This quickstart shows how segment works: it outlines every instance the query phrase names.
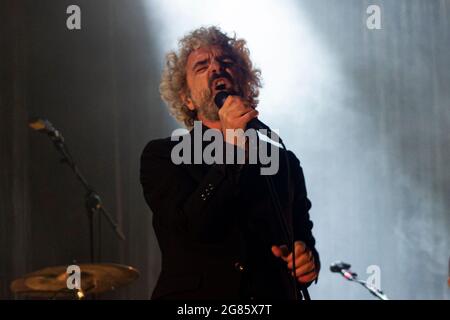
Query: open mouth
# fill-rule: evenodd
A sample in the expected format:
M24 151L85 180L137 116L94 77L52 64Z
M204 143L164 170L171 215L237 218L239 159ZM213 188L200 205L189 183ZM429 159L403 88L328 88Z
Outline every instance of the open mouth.
M217 85L215 89L218 91L224 90L226 89L226 85L224 84L221 84Z
M213 87L215 91L219 91L226 90L230 88L231 88L231 84L229 80L225 78L218 78L220 79L216 79L213 83Z

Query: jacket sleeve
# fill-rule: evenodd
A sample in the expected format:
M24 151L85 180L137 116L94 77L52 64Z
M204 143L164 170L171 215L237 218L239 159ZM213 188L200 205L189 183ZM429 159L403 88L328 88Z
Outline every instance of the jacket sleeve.
M145 199L152 211L154 221L160 226L186 232L199 242L215 242L225 236L233 218L233 213L231 207L232 201L237 191L238 181L241 167L237 165L213 164L199 184L179 165L173 164L170 158L170 151L166 142L162 140L154 140L147 145L142 153L141 160L140 178Z
M310 218L309 210L311 209L311 203L307 196L304 174L299 161L292 152L289 151L290 157L294 159L291 163L290 172L294 184L293 189L294 189L293 210L294 236L296 241L299 240L305 243L310 250L312 251L316 265L316 269L319 271L321 266L320 262L320 258L315 246L316 242L312 232L313 224Z

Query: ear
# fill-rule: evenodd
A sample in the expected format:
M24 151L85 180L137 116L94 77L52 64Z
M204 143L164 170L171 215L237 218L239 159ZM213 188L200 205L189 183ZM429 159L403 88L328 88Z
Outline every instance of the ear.
M184 93L180 93L180 97L181 99L188 108L189 110L193 111L195 110L195 106L191 98L183 92Z

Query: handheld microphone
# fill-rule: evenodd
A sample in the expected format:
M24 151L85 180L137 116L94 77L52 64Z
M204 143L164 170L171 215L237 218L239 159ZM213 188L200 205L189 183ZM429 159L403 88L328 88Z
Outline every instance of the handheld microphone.
M271 129L266 125L262 122L256 118L254 118L247 123L247 128L252 128L256 130L265 129L266 129L269 135L271 133ZM232 95L228 92L224 91L219 91L216 95L214 99L216 106L220 109L223 105L226 99L229 95Z

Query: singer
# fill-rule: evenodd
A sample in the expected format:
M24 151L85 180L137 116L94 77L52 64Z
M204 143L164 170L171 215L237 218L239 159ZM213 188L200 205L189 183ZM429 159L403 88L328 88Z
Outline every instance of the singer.
M299 288L306 288L317 279L320 268L319 257L312 232L313 225L309 215L311 204L307 196L303 172L299 161L292 152L278 148L280 162L278 172L269 178L260 174L259 168L262 164L218 162L211 164L175 164L171 156L175 142L168 138L149 141L142 154L140 177L145 199L153 213L153 225L162 255L161 272L151 299L298 299ZM229 133L258 127L257 109L260 80L260 71L252 66L245 40L227 36L218 27L198 28L180 40L178 52L168 52L160 86L161 96L168 106L170 113L190 130L188 134L195 136L195 130L216 130L223 139L223 145L244 152L248 160L248 139L240 139L238 135ZM195 139L191 139L193 153L202 151L209 146L207 141L201 141L200 145L195 146ZM218 93L227 92L222 105L214 101ZM201 126L194 126L194 121L201 121Z

